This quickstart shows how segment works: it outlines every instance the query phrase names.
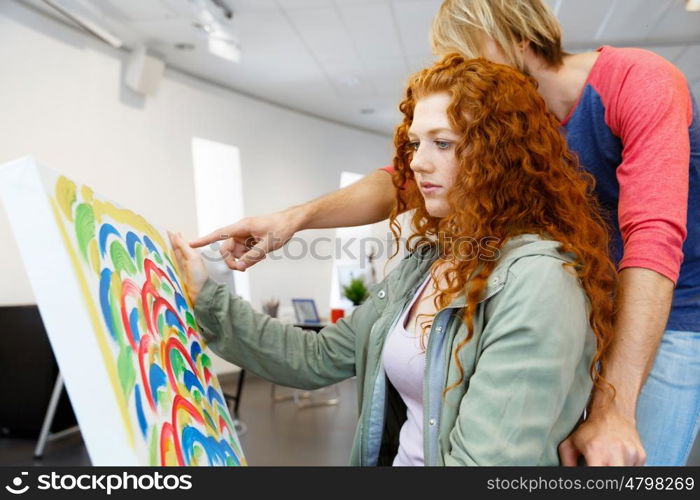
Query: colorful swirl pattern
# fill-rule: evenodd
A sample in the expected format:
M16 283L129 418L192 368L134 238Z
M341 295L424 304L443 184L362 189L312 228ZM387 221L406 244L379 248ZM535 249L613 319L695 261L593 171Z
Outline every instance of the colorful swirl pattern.
M245 460L219 385L187 299L180 283L170 248L159 232L138 215L96 198L87 186L78 187L64 176L56 181L54 202L61 223L68 229L71 251L76 253L82 268L75 271L85 274L91 293L85 300L97 302L105 329L97 334L106 336L111 359L106 359L106 366L116 370L118 398L127 408L129 430L140 455L147 457L146 463L152 465L242 465Z

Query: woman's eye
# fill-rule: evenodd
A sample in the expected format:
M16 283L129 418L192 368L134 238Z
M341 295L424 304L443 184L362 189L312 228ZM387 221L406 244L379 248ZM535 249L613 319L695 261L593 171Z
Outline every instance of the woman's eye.
M414 152L418 150L419 146L420 143L416 141L412 141L414 142L410 142L408 146L409 148L409 150L414 151Z
M434 140L435 145L440 149L449 149L450 145L451 147L451 142L445 141L436 140L435 142Z

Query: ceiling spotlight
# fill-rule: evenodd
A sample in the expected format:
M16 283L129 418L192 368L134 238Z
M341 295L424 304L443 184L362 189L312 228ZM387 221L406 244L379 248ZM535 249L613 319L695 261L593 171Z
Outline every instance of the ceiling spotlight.
M207 34L211 34L214 30L211 25L205 23L195 22L192 25L194 28Z
M206 40L209 53L217 57L236 63L240 63L242 50L238 39L234 34L230 21L233 16L233 11L221 0L188 0L195 18L192 25L198 32L199 36ZM212 8L218 9L212 12Z
M223 0L211 0L212 3L219 8L220 8L225 18L229 19L229 20L233 18L233 11L225 4Z
M700 0L686 0L686 10L696 12L700 11Z
M229 36L223 37L217 36L214 34L208 38L208 49L211 54L234 63L239 63L241 60L241 50L240 46L236 40Z
M173 46L177 49L183 51L191 51L195 50L195 45L191 43L177 43Z

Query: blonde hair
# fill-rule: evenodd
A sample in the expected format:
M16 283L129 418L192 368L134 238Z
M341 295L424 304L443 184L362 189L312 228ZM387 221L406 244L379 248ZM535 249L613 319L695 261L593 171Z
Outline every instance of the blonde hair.
M483 57L485 36L492 38L500 47L505 55L509 64L523 71L522 53L517 50L517 45L524 41L528 41L532 50L550 66L556 68L562 65L564 53L561 44L561 29L558 21L544 0L445 0L434 18L431 31L431 45L435 54L442 55L456 51L467 58Z

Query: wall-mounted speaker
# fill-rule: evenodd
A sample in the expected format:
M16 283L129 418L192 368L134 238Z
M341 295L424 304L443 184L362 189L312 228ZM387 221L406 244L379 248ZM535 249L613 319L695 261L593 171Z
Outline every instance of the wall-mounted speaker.
M145 46L139 46L132 51L126 63L125 80L127 87L141 94L150 95L154 95L157 90L165 68L165 62L154 55L148 53Z

